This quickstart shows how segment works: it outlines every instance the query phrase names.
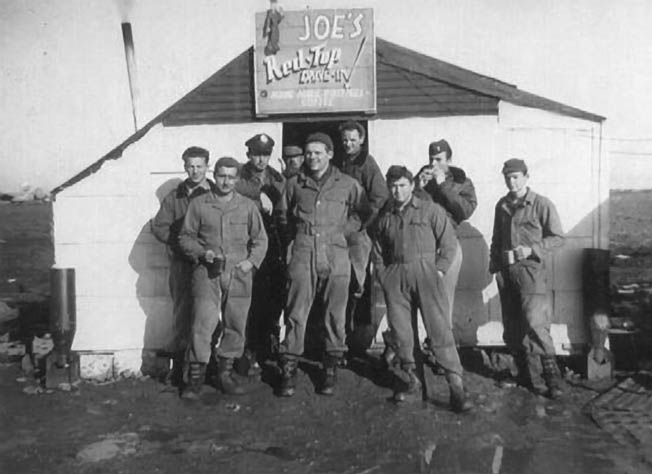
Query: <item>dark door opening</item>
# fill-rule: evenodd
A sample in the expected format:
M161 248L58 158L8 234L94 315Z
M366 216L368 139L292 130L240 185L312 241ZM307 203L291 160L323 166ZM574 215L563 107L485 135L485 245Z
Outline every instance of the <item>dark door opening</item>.
M344 121L339 120L335 121L305 122L287 122L283 123L282 146L296 145L304 147L305 140L311 133L320 132L328 134L333 141L334 145L334 157L342 157L343 151L338 127ZM364 127L367 138L363 146L363 150L367 151L368 135L368 123L365 119L357 121Z

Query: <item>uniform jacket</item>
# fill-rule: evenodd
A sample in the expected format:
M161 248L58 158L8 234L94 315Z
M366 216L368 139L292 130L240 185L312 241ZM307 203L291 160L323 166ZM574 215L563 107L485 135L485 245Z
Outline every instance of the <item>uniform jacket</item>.
M374 256L382 258L382 265L386 265L416 262L420 260L435 260L437 270L445 273L450 267L456 251L457 239L453 228L443 208L429 199L424 199L414 195L402 211L397 210L392 199L389 200L381 212L372 232L374 243Z
M348 253L346 237L360 229L362 219L368 216L368 210L364 210L363 201L364 191L357 181L341 172L336 167L330 166L321 185L302 172L289 180L279 208L287 243L293 241L293 256L302 250L309 251L317 257L318 262L324 263L324 259L333 264L333 253L336 248ZM349 258L345 256L346 263L344 269L345 273L349 271Z
M212 250L217 254L225 255L227 268L245 259L249 260L256 268L260 267L266 253L268 242L261 215L253 201L235 192L232 199L226 203L219 203L216 195L211 192L198 197L191 202L185 217L179 238L180 246L184 253L195 262L199 261L207 250Z
M477 205L477 199L474 186L472 182L461 168L450 166L445 181L438 185L434 179L427 183L423 190L431 197L433 201L439 204L444 208L455 228L462 222L470 217L474 211Z
M184 217L186 213L191 200L209 192L209 190L198 186L189 196L186 181L183 181L163 199L159 210L151 223L151 228L153 233L158 240L168 245L173 257L183 259L187 259L182 250L179 244L179 235L183 222ZM209 188L213 189L215 184L211 181L207 180Z
M515 207L511 205L509 194L500 199L496 205L492 241L490 251L490 272L494 273L500 270L503 265L502 260L502 252L513 249L520 245L532 247L532 254L528 259L543 264L546 256L554 249L564 244L564 238L560 219L553 203L547 198L536 193L528 188L526 195L519 205Z

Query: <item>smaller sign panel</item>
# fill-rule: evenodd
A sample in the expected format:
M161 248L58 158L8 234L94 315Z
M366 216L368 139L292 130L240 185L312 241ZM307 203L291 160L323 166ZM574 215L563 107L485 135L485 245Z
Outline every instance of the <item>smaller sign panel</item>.
M255 19L256 35L254 61L256 115L350 112L374 113L376 109L375 46L372 9L324 9L296 11L284 11L277 7L257 13Z

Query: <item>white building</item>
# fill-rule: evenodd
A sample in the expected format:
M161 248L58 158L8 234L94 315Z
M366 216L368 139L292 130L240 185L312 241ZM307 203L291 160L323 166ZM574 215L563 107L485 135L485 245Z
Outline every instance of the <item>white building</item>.
M521 157L529 164L532 188L551 198L557 206L567 238L566 246L548 263L551 270L550 295L554 310L553 338L560 355L589 341L583 314L581 266L583 248L608 248L609 163L602 151L602 117L519 90L515 86L448 64L377 38L376 43L377 111L374 115L345 116L362 121L368 128L369 148L384 172L390 164L403 164L416 171L427 162L428 143L444 137L453 147L453 162L465 170L476 186L478 206L471 219L460 227L464 258L455 305L455 335L463 345L501 345L500 305L496 285L488 273L488 249L491 239L494 203L506 192L501 173L502 162L511 157ZM180 155L191 144L210 149L212 160L227 154L245 161L245 139L264 131L277 141L272 161L277 162L283 142L317 128L333 133L344 115L292 115L259 119L255 117L252 72L253 49L247 50L98 161L54 190L53 217L56 266L76 268L77 330L72 350L107 355L119 369L138 370L142 350L164 350L171 338L171 302L167 285L167 258L164 245L155 240L148 225L164 195L184 176Z

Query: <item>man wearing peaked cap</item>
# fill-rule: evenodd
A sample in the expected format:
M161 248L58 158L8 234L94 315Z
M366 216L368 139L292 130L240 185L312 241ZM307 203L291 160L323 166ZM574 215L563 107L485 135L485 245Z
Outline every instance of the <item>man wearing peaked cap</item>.
M520 382L537 394L555 398L561 395L559 369L556 363L554 345L550 334L551 314L547 293L545 260L548 255L563 244L564 238L560 220L554 205L549 199L534 192L527 185L529 177L526 163L520 159L510 159L504 163L502 171L508 194L499 200L495 208L494 227L490 252L489 271L496 274L501 303L504 332L503 337L507 346L513 354L517 365Z
M285 301L285 281L279 276L285 274L285 251L281 243L278 224L278 215L275 209L281 198L285 185L285 177L269 165L275 142L268 134L260 133L246 140L248 162L242 166L241 175L236 190L254 201L261 212L269 241L267 253L262 264L255 274L253 282L253 295L248 322L247 333L246 363L249 375L259 372L259 362L263 362L275 352L280 330L279 321Z
M263 133L261 134L257 134L250 138L245 142L245 146L248 148L248 152L255 155L271 155L275 142L269 135Z

